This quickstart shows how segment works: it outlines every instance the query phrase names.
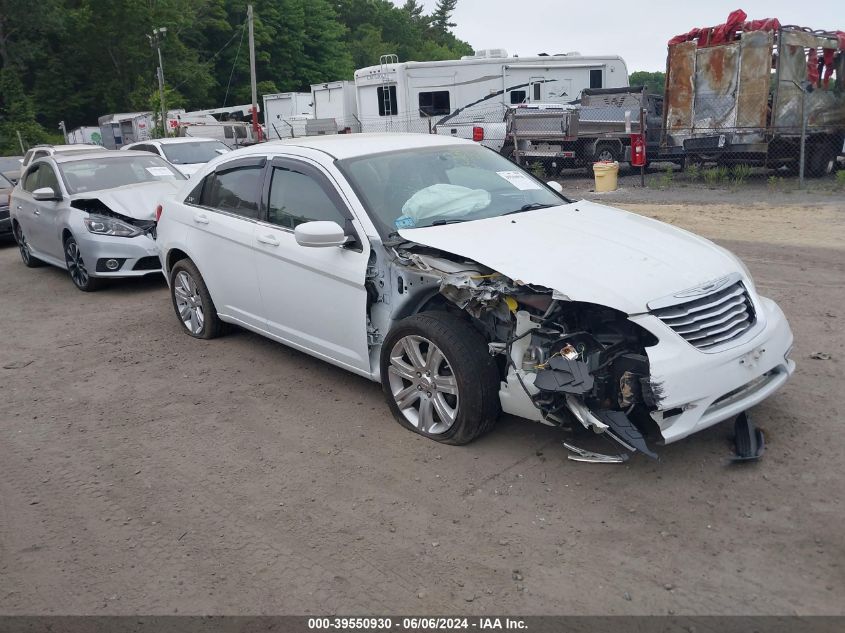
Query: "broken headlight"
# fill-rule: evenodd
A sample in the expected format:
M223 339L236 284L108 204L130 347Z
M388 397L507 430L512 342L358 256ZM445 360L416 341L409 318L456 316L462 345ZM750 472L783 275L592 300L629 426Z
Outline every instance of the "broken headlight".
M104 235L124 237L135 237L143 232L140 228L117 219L104 216L90 215L82 220L89 232L100 235Z

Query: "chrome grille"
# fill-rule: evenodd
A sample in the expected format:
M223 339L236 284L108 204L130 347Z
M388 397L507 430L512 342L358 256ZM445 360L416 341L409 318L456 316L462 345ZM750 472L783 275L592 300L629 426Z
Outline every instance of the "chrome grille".
M669 306L653 310L652 313L688 342L699 349L707 350L726 343L739 337L755 323L755 314L751 300L741 281L737 282L712 293Z

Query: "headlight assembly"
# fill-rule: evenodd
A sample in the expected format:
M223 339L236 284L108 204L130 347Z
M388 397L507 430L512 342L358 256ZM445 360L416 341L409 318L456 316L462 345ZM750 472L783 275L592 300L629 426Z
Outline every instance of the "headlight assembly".
M134 237L144 232L140 228L119 220L119 219L96 215L90 215L82 220L89 232L100 235L104 235L124 237Z

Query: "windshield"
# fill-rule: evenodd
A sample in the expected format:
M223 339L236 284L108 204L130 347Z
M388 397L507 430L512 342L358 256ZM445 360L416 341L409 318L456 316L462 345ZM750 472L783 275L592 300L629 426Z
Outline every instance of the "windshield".
M126 185L146 182L168 180L184 180L184 177L163 159L150 155L151 156L113 157L104 157L63 163L59 163L59 168L69 193L73 194L114 188Z
M565 200L527 172L497 153L480 146L452 146L407 150L337 161L366 205L373 220L386 235L401 229L475 220L564 204Z
M195 142L183 142L171 144L162 144L161 147L167 160L174 164L188 164L205 163L220 155L221 152L228 152L229 148L221 142L217 141L197 141Z
M13 171L20 170L21 166L21 161L22 157L18 156L11 156L9 157L0 157L0 172Z

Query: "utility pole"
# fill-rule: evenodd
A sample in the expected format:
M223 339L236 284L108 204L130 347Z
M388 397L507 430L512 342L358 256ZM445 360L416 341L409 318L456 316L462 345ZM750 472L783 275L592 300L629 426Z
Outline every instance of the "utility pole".
M258 122L257 103L257 90L255 60L254 27L254 18L253 5L249 3L247 11L250 61L250 73L252 97L252 125L255 138L260 141L263 140L260 127Z
M168 137L167 122L167 113L165 104L164 83L164 75L162 59L160 47L160 40L166 36L167 30L166 26L154 29L151 35L147 35L151 46L155 48L157 52L158 61L157 74L160 97L160 104L162 127L163 136Z

